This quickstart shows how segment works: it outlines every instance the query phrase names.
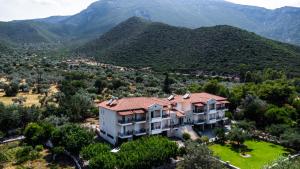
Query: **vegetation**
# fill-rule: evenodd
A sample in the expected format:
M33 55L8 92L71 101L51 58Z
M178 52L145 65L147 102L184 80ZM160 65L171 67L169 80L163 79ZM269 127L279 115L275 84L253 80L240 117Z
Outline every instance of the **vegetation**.
M195 142L188 142L186 145L186 155L183 156L184 160L181 162L180 163L177 168L180 169L204 169L202 168L211 169L219 169L224 168L221 163L214 158L211 150L209 150L207 146L199 144Z
M93 134L90 132L82 128L77 125L73 124L67 124L65 125L64 125L55 129L52 133L52 135L51 139L53 142L54 146L63 147L68 151L75 154L79 154L79 153L83 147L92 143L93 143Z
M151 168L154 166L159 166L169 161L169 158L176 156L178 152L178 148L175 142L170 141L166 138L159 136L154 136L152 137L144 137L137 140L125 143L120 146L120 151L115 154L110 152L107 146L102 144L97 144L91 145L85 148L81 151L81 155L87 160L90 160L89 168L97 168L112 169L116 167L118 168L127 169Z
M123 66L141 68L150 67L157 71L163 71L172 70L190 72L195 70L199 70L221 74L235 74L241 71L263 70L266 67L281 70L283 69L295 75L299 74L297 67L300 61L299 58L300 48L284 44L263 38L243 30L228 26L223 26L207 27L196 29L179 28L159 23L153 23L137 18L130 18L96 40L90 42L76 51L81 55L95 56L99 60L103 60L107 63Z
M281 156L286 155L284 154L288 153L284 147L270 143L259 141L247 141L244 143L247 147L247 151L245 153L250 155L252 157L248 158L242 157L240 153L239 149L234 148L232 145L228 144L223 145L219 144L215 144L208 147L214 152L214 155L218 156L224 161L228 161L232 164L243 169L249 169L247 168L256 169L260 169L265 165L276 160Z

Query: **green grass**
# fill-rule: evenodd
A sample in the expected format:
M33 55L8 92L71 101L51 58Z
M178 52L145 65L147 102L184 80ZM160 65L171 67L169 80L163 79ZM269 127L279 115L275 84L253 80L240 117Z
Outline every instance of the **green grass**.
M249 158L245 158L240 156L240 154L237 149L233 148L230 144L221 145L219 144L215 144L209 147L214 153L214 155L218 156L219 157L224 161L228 161L232 164L242 169L261 169L264 165L268 164L273 161L278 159L279 157L287 154L288 150L285 148L281 146L266 142L258 141L247 141L244 143L247 147L247 149L246 153L251 155L251 157Z

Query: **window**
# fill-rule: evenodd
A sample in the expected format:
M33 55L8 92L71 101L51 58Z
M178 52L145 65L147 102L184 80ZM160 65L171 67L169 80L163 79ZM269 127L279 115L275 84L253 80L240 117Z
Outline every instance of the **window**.
M101 133L105 135L107 133L103 130L100 130Z
M106 135L112 139L114 139L114 137L112 135L108 134Z

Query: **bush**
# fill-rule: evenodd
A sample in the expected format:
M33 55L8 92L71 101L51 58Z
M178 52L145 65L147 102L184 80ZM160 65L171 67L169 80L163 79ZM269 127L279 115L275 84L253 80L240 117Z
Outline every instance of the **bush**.
M7 162L8 159L6 155L2 152L0 152L0 164L3 163Z
M44 123L42 124L33 123L29 123L26 127L24 131L25 141L27 143L31 145L36 145L45 143L50 137L51 133L53 129L53 127L49 124Z
M55 129L52 134L52 139L54 146L60 146L65 148L66 150L72 152L70 153L78 154L84 146L88 145L92 143L93 143L93 139L94 135L89 131L77 125L73 124L67 124L65 125Z
M115 167L117 164L116 156L113 154L109 152L107 152L103 154L99 154L95 157L90 160L89 165L89 169L115 169Z
M10 83L11 84L5 86L4 91L5 91L5 95L9 97L13 97L17 95L19 90L19 87L17 83L14 82Z
M40 157L40 155L38 151L34 150L32 146L26 146L24 147L23 147L16 152L16 164L20 164L25 162L29 160L34 160Z
M182 136L184 140L189 140L191 137L189 133L183 133L183 136Z
M60 155L64 153L64 147L58 146L60 147L53 147L52 149L52 153L58 155Z
M209 143L209 138L207 136L203 136L200 138L201 142L206 144Z
M89 145L86 147L84 147L80 153L83 158L83 159L88 160L92 158L93 157L97 156L97 155L105 153L110 152L110 146L106 144L98 143L97 144L93 144Z
M37 145L35 148L36 151L40 152L44 150L44 149L43 145Z

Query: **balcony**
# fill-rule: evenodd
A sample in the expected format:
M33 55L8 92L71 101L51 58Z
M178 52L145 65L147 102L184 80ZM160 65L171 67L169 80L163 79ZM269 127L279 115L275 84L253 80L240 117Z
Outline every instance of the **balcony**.
M119 131L118 136L123 139L126 138L131 138L133 135L133 131L127 131L125 132L120 132Z
M163 114L162 117L164 119L170 119L170 115L167 114Z
M153 123L157 122L161 122L162 121L162 117L160 115L159 117L155 117L151 119L152 124Z
M137 136L146 135L147 134L146 129L142 129L134 131L134 135Z
M212 109L210 110L209 110L208 114L213 114L217 113L217 110L216 109Z
M136 118L134 122L137 123L146 123L146 117L140 117Z
M200 111L193 111L193 114L196 115L204 115L205 114L204 110Z
M213 124L217 122L217 119L216 118L212 118L208 120L207 121L208 124Z
M228 111L228 108L226 107L217 107L217 110L220 111Z
M194 124L199 125L200 124L204 124L205 122L205 120L201 119L194 121Z
M124 126L128 125L132 125L134 121L133 119L123 119L125 120L120 120L119 119L118 124Z
M166 125L162 127L162 131L170 130L171 126L170 125Z

